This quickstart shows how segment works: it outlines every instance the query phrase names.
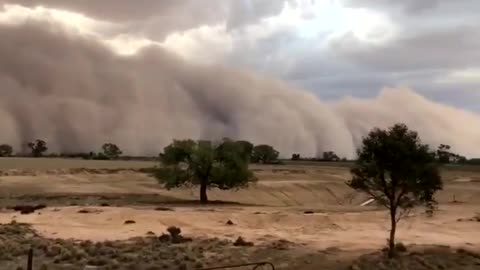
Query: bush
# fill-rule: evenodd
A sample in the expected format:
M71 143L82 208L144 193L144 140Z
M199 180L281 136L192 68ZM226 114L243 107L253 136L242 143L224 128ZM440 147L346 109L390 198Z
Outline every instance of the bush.
M246 247L254 246L253 242L249 242L245 240L241 237L238 237L236 241L235 241L233 245L236 246L248 246Z
M8 157L12 155L13 153L13 147L7 144L4 144L0 145L0 157Z
M99 153L96 155L94 155L92 159L95 160L110 160L110 158L104 154L103 153Z
M167 232L169 232L169 234L173 237L178 237L181 233L181 229L177 227L173 226L171 226L167 228Z
M407 250L406 246L402 243L401 242L397 242L395 245L395 250L398 252L406 252Z

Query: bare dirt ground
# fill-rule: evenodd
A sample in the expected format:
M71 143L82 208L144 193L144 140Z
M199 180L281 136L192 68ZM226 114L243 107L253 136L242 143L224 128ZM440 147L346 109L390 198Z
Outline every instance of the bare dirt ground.
M421 208L400 223L397 239L407 246L407 251L394 261L387 261L379 250L385 246L388 230L388 213L374 205L359 206L368 198L349 189L343 182L349 178L348 168L289 164L282 166L258 166L253 168L260 181L246 190L232 191L209 190L209 199L219 202L206 206L199 206L193 202L199 197L197 189L164 190L147 174L134 170L104 171L100 170L58 169L53 165L48 172L37 168L31 169L4 170L0 177L0 220L2 224L16 223L1 227L8 233L0 233L4 246L20 243L19 254L30 245L39 246L38 260L45 264L46 269L83 269L87 265L98 267L92 269L193 269L209 266L252 261L272 261L280 269L371 269L480 269L480 194L480 171L468 168L444 170L445 190L438 194L439 209L433 217L427 217ZM169 226L179 226L186 237L192 238L191 242L172 245L158 242L157 236L163 234ZM22 214L6 208L18 204L43 204L47 207L30 214ZM237 247L232 244L240 236L253 243L254 247ZM24 261L0 257L0 261L9 262L8 270ZM58 254L49 250L58 245ZM17 223L30 224L32 230ZM115 256L103 250L106 246ZM96 261L100 257L105 263ZM128 220L135 223L124 224Z

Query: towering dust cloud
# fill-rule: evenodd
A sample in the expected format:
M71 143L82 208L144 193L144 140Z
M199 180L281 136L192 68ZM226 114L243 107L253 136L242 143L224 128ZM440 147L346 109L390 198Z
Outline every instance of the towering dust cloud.
M480 154L480 133L480 116L431 102L409 90L387 89L373 100L360 100L348 98L334 104L323 103L314 95L276 80L220 66L198 66L184 61L158 47L146 49L132 56L120 56L95 39L75 34L53 24L27 22L22 24L0 24L0 143L10 143L18 149L23 142L38 138L46 140L52 151L95 151L105 142L118 143L127 154L156 154L174 138L206 138L215 139L226 137L246 139L256 143L268 143L274 145L285 157L296 151L309 157L323 151L332 150L343 156L353 157L358 141L374 126L385 127L397 122L404 122L419 132L426 142L434 144L444 143L451 144L457 152L471 156Z

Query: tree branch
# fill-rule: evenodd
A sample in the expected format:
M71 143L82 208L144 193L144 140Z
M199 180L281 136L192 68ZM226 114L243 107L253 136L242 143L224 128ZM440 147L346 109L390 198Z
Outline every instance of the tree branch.
M395 220L395 223L397 223L402 219L407 216L408 216L411 211L412 208L407 208L405 209L401 209L404 211L400 211L399 215L398 216Z

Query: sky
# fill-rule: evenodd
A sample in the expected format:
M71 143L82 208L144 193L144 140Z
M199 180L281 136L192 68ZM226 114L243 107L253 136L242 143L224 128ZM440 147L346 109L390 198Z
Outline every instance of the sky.
M241 78L246 71L254 81L259 77L295 91L318 97L320 103L335 107L335 115L342 115L342 125L348 125L350 141L342 151L346 155L351 155L353 147L358 142L360 135L352 136L352 129L364 131L377 123L384 125L393 121L372 121L381 110L369 113L369 119L363 121L344 116L357 113L364 99L374 102L385 101L394 107L395 100L410 103L402 94L395 94L384 89L410 89L406 96L457 111L463 116L444 121L452 123L467 119L478 121L477 114L480 110L480 18L480 2L476 0L360 0L136 0L90 0L76 1L54 0L0 0L0 25L15 41L21 32L31 31L44 44L37 46L4 41L11 52L28 48L23 65L32 65L33 52L52 53L55 47L61 55L52 62L69 58L61 53L64 48L57 43L64 42L74 50L85 52L80 56L99 65L133 61L125 65L141 65L144 69L149 63L148 53L157 50L182 63L188 63L188 68L216 70L211 73L232 71ZM23 67L17 59L12 59L10 65L4 67L4 75L23 87L38 88L40 92L45 93L46 78L54 75L19 75L17 67ZM132 86L126 93L144 83L146 75L130 75L126 68L117 75ZM31 137L35 134L51 134L35 127L30 123L27 128L21 128L24 137ZM98 87L99 81L86 77L75 84ZM473 130L465 131L475 143L480 123L475 122ZM61 35L63 39L48 43L41 32L46 30L46 36ZM296 149L294 141L307 139L301 136L288 140L292 146L288 150ZM214 85L221 91L228 91L223 81ZM70 128L59 133L72 133L76 138L79 132ZM444 140L455 145L454 134ZM119 65L103 71L114 74ZM444 139L429 135L436 144ZM73 48L72 43L84 44L83 48ZM12 94L12 100L18 101L18 91ZM329 148L318 146L318 139L311 139L317 143L316 150ZM29 39L24 33L19 40L25 42ZM252 91L264 91L255 84ZM267 136L259 140L266 141L272 137ZM184 77L177 79L184 85ZM433 129L423 133L434 134ZM215 135L224 135L230 132L221 132ZM159 68L172 72L168 67ZM18 124L18 118L10 121ZM56 97L67 94L59 92ZM280 138L277 144L284 144ZM15 49L18 44L25 45ZM177 134L173 132L168 139Z
M4 7L3 17L31 14L47 14L54 19L63 21L80 31L96 35L108 42L122 53L131 53L145 46L155 44L166 48L189 60L204 63L219 63L266 73L302 87L326 99L337 99L346 95L361 97L373 97L385 86L405 86L414 88L429 98L479 112L480 60L479 44L480 2L475 0L407 0L403 1L385 0L212 0L143 0L135 1L102 0L67 1L61 0L9 0L10 6Z

